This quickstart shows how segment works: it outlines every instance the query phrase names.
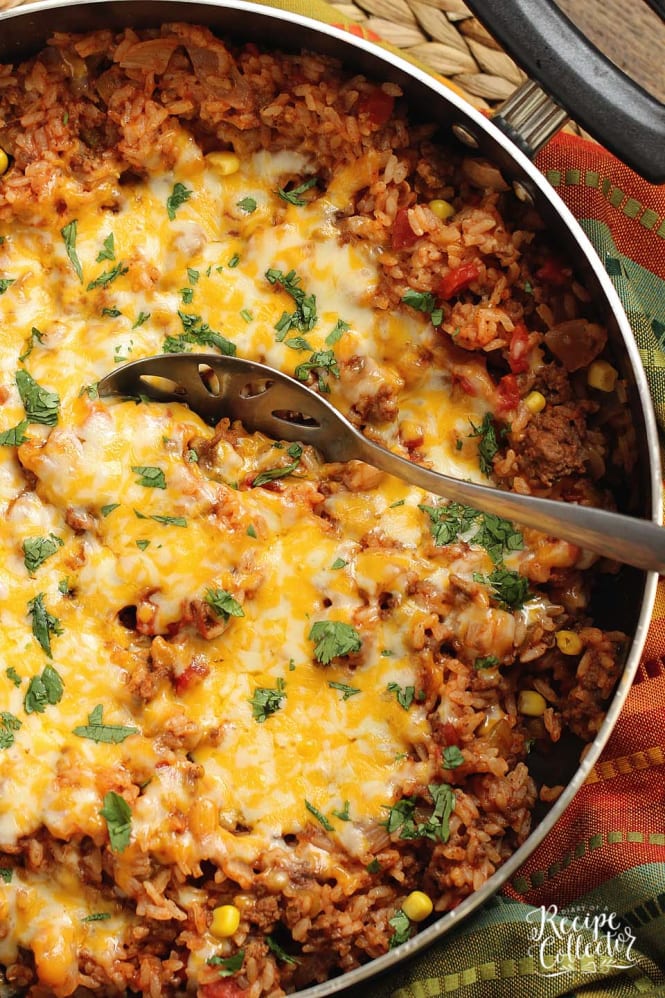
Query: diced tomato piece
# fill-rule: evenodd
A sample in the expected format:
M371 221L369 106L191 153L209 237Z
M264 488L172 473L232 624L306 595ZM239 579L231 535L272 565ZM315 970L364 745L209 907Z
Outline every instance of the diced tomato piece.
M199 661L195 658L184 670L183 672L174 679L174 684L176 692L180 694L198 683L209 674L209 667L204 663Z
M442 725L441 732L441 742L447 747L453 745L460 746L460 737L455 725L450 722L446 722Z
M418 236L411 227L409 220L407 209L401 208L396 214L392 229L391 241L393 249L398 250L412 245L417 241Z
M568 283L571 277L572 272L570 268L565 267L559 260L554 257L550 257L546 259L541 268L536 271L536 276L540 279L559 286Z
M520 400L520 396L516 378L514 374L509 374L501 378L497 386L497 390L498 402L497 411L501 413L513 410L518 406Z
M379 127L387 123L393 113L395 100L394 97L386 93L380 88L376 88L359 101L358 108L359 114L367 114L373 124Z
M480 271L477 263L471 261L449 271L441 280L439 288L439 293L442 298L447 300L457 293L465 288L476 279L478 278Z
M508 363L513 374L523 373L529 369L529 335L528 331L523 323L518 323L515 327L513 331L509 348Z
M231 978L225 978L201 986L198 991L199 998L244 998L248 989L242 988Z

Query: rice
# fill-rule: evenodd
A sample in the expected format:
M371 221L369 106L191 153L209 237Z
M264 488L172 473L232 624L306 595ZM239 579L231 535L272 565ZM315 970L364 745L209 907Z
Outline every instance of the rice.
M336 830L320 812L260 849L252 845L260 821L197 792L206 771L196 754L207 744L220 756L233 751L233 716L212 727L192 717L187 698L201 683L225 682L207 649L224 640L234 620L213 612L201 593L181 601L169 625L158 624L168 608L156 578L128 606L107 608L109 639L101 668L122 670L124 688L108 694L104 710L119 706L142 727L140 752L110 768L62 747L56 790L89 805L89 828L73 810L68 823L60 812L23 836L0 839L1 869L54 906L48 882L82 884L101 910L92 912L95 946L54 909L53 924L63 941L18 930L0 896L0 953L9 987L26 996L113 995L128 989L153 998L195 993L204 998L259 998L291 992L374 959L416 931L402 910L411 891L425 891L441 914L477 890L529 835L535 800L553 801L561 787L538 789L527 765L530 749L548 755L567 730L587 742L597 733L621 666L626 636L594 626L588 602L596 575L607 569L568 544L413 492L389 504L383 476L361 464L326 463L309 447L295 457L301 468L289 478L288 457L269 442L223 420L214 431L180 422L168 454L183 453L177 512L214 525L220 536L247 534L244 498L259 475L270 472L254 536L273 544L287 521L275 525L275 502L293 523L310 516L356 556L395 559L393 582L355 575L361 597L348 622L364 646L340 653L344 699L367 666L364 649L371 645L379 662L381 627L408 604L400 631L414 684L391 683L400 709L419 717L428 735L410 746L378 817L353 821L338 803ZM471 456L476 471L507 489L609 506L631 448L610 443L628 431L615 395L589 391L584 374L606 347L584 289L572 280L532 210L516 202L494 165L461 158L434 137L434 127L410 124L397 86L346 75L335 61L315 54L289 55L227 45L200 26L172 24L153 31L56 35L42 54L18 67L0 67L0 144L12 161L0 184L0 273L11 274L13 231L60 231L72 214L98 205L112 219L122 208L124 190L147 190L191 156L195 164L214 152L234 152L242 165L261 152L296 151L309 165L305 175L283 177L291 195L301 191L305 211L326 200L327 239L362 252L377 270L376 284L357 293L384 331L371 346L348 346L341 328L327 372L311 358L305 378L315 390L327 391L361 429L419 463L434 464L420 398L474 405L479 420L463 431L453 424L437 444ZM58 512L72 532L69 571L78 573L94 553L103 566L99 535L110 512L96 512L92 500L68 505L44 463L83 453L86 434L59 426L9 456L36 501ZM160 301L163 260L138 251L127 263L133 296L152 295L154 321L170 335L176 330ZM131 849L114 847L97 815L111 794L135 810ZM265 577L248 555L229 568L227 584L246 609L261 592ZM195 260L209 252L211 242L199 224L181 227L162 251ZM385 331L390 315L399 315L420 338L395 344ZM228 935L213 932L215 912L227 905L238 912L238 926ZM111 417L83 386L78 407L91 406L98 434ZM161 814L155 789L159 771L169 773L169 807ZM129 349L158 353L137 319ZM46 346L63 355L62 395L71 358L52 328ZM120 314L110 282L101 292L97 310ZM402 506L412 519L391 534L385 517ZM321 607L347 612L332 580ZM562 652L556 637L570 631L580 644L576 654ZM274 715L282 708L279 686L262 691ZM519 712L523 691L542 700L542 710ZM586 342L560 348L571 320ZM62 342L75 318L63 305ZM205 481L191 484L191 454ZM522 599L499 586L525 584ZM18 397L9 383L3 401L15 406ZM445 219L435 209L442 200L451 210ZM233 204L239 232L246 216ZM16 496L3 509L16 516ZM284 274L273 292L284 295Z

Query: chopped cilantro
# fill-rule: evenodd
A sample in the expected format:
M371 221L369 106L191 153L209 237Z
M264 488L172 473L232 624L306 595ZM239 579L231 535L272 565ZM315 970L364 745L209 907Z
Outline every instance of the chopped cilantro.
M240 603L226 590L209 588L206 592L205 597L205 601L212 610L221 618L226 622L231 616L238 617L244 617L244 612Z
M29 424L29 420L23 420L16 426L0 433L0 446L19 446L27 440L28 438L25 432Z
M128 359L129 355L132 351L134 343L131 339L128 345L122 344L117 344L114 348L114 355L113 357L114 363L121 363ZM122 350L126 350L126 353L123 354Z
M411 685L405 686L403 689L397 682L389 682L387 685L387 690L394 693L399 704L404 710L408 710L412 703L415 695L415 687Z
M177 311L183 327L183 333L176 336L167 336L164 343L164 351L168 353L181 353L186 352L188 344L213 347L219 350L222 355L233 356L236 352L236 345L217 332L211 329L208 324L203 322L201 316Z
M308 202L299 196L316 185L318 181L317 177L309 178L298 186L288 191L284 189L278 189L277 192L280 198L295 206L303 206Z
M334 831L334 827L318 808L317 808L306 799L305 800L305 805L307 809L319 822L326 831Z
M299 351L307 350L312 351L312 346L303 336L294 336L284 341L284 345L292 349Z
M60 399L57 393L48 390L40 386L27 371L21 369L16 372L15 381L29 422L52 426L57 423L60 403Z
M240 208L244 211L250 214L254 212L257 207L257 203L255 199L251 197L247 196L240 200L241 201L236 202L236 206Z
M341 338L344 332L350 328L349 324L343 320L339 319L325 339L326 346L333 347Z
M323 371L329 371L335 378L339 379L340 375L339 367L333 351L329 350L313 352L308 361L302 363L297 366L294 373L297 380L305 382L307 381L311 372L316 372L318 380L318 387L320 392L330 392L329 384L324 380Z
M6 279L0 279L0 295L5 294L9 287L14 283L15 283L15 279L4 278Z
M464 757L459 748L455 745L451 745L444 748L442 755L444 767L449 770L457 768L464 763Z
M308 638L316 643L314 651L315 658L322 664L327 665L335 658L359 651L362 645L361 639L357 631L353 626L343 622L328 620L323 620L313 623L309 633Z
M62 539L51 533L48 537L38 537L28 538L23 541L24 564L29 573L34 573L39 566L48 558L54 554L64 543Z
M179 293L181 297L182 303L187 305L192 304L193 300L194 290L192 287L185 287L180 289Z
M345 821L350 821L350 815L349 811L350 805L350 800L345 800L343 808L341 810L337 810L333 809L332 814L340 820Z
M427 838L444 842L449 839L449 819L454 809L455 799L452 789L449 784L429 784L428 789L434 805L433 812L428 820L416 824L414 817L417 801L417 797L403 797L394 805L389 808L389 815L385 824L389 834L400 832L400 839Z
M125 798L113 791L109 791L105 794L103 806L99 813L106 821L109 837L111 850L121 854L129 844L131 833L131 809Z
M149 517L154 521L166 525L181 527L187 527L187 521L185 517L168 515L153 514Z
M207 965L217 967L219 972L219 977L228 977L241 970L243 965L245 952L243 949L231 956L227 957L213 956L207 959Z
M105 287L128 272L129 268L120 261L111 269L102 273L96 278L88 283L86 290L89 291L98 288Z
M253 319L253 315L248 309L244 308L239 313L241 317L246 323L250 323Z
M103 712L103 706L99 703L88 716L88 724L74 728L73 733L78 736L100 743L117 744L122 743L127 737L138 732L137 727L111 724L105 723L102 718Z
M368 863L365 868L368 873L373 874L379 873L382 869L381 865L377 859L375 858Z
M177 209L189 199L193 193L193 190L187 188L183 183L175 183L171 193L167 199L166 205L168 218L171 220L175 219Z
M528 580L517 572L498 567L488 576L484 576L479 573L474 573L473 577L474 581L490 585L493 591L492 595L501 603L512 609L519 609L529 597L529 589Z
M21 721L11 713L7 711L0 711L0 750L9 748L14 742L14 733L20 729L21 725Z
M270 951L274 953L277 958L283 962L292 965L296 965L300 961L286 953L282 947L268 935L265 938L267 944Z
M11 680L15 687L19 687L23 681L12 665L5 670L7 677Z
M252 706L252 716L259 723L265 722L267 718L281 708L284 700L286 696L284 679L280 677L277 680L276 688L271 688L257 687L254 691L252 698L249 701Z
M83 276L81 264L76 251L77 227L77 221L75 218L61 229L61 235L64 242L67 255L81 283L83 283Z
M360 688L353 687L342 682L330 681L327 686L343 693L342 700L345 701L351 697L361 692Z
M469 438L479 438L478 451L480 468L484 475L489 477L493 470L493 459L498 452L499 448L493 418L490 412L486 412L479 427L470 421L473 432L469 434Z
M281 287L294 301L296 308L292 314L284 313L278 324L285 335L291 327L303 333L310 331L317 322L316 299L314 294L307 295L304 290L300 287L301 279L293 269L286 274L275 268L270 268L265 272L265 276L269 283Z
M64 687L61 677L52 666L47 665L40 676L32 676L24 698L24 709L26 713L44 713L48 705L56 705L62 698Z
M228 261L227 266L232 269L236 268L240 262L240 258L239 254L235 253Z
M153 488L166 489L166 480L163 470L157 467L151 466L132 466L131 470L138 475L137 484L147 488Z
M411 930L411 923L407 916L402 909L398 909L393 917L388 920L394 931L389 941L389 948L392 949L405 942L410 938Z
M50 639L51 634L60 635L64 633L59 620L47 611L44 604L44 594L40 593L28 602L28 611L32 618L32 632L48 658L52 658Z
M21 362L25 361L30 354L37 343L43 343L44 335L37 327L33 326L29 337L28 338L24 352L19 356L18 360Z
M145 551L150 544L150 540L146 539L136 539L136 545L140 550Z
M115 318L121 316L122 314L121 310L115 307L104 307L101 312L101 316Z
M338 570L346 566L349 563L341 557L339 557L331 564L331 570Z
M293 459L289 464L263 471L256 476L251 483L253 488L262 486L268 482L291 475L298 467L302 453L302 449L301 445L294 443L289 446L286 453Z
M193 268L187 267L187 274L190 284L195 284L198 282L200 275L199 271Z
M430 315L431 320L434 327L440 325L443 319L443 310L437 306L435 296L429 292L419 292L412 289L408 289L401 300L405 304L414 309Z
M482 656L475 659L473 667L478 670L489 668L493 668L499 664L499 660L497 656L493 655L489 655L487 656Z
M105 261L103 260L115 261L114 233L110 233L103 242L103 248L98 254L96 261L98 263Z
M0 867L0 880L7 884L11 882L13 875L13 868Z
M418 505L420 510L427 513L430 519L430 531L437 546L444 546L458 539L478 544L485 548L495 563L501 562L506 553L523 549L523 538L521 532L517 531L512 523L493 514L482 513L474 509L455 502L450 502L436 506Z
M144 324L150 317L152 313L140 311L132 327L131 326L132 330L138 328Z
M107 920L112 917L111 913L105 912L95 912L81 918L81 921L85 923Z
M120 507L120 503L112 503L102 506L100 511L103 517L107 517L116 509Z
M246 535L255 539L257 536L256 530L254 526L250 524L247 529L246 531Z

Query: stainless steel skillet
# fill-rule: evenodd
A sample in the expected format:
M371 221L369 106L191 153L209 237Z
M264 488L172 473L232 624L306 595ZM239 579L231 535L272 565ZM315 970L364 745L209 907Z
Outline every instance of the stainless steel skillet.
M183 20L207 24L217 32L291 51L305 48L335 56L349 66L378 80L392 80L401 86L412 106L426 119L436 121L443 135L454 134L497 165L520 198L531 200L593 296L602 321L607 325L617 364L628 387L628 400L637 443L637 465L623 511L659 522L661 513L661 474L656 426L645 378L630 327L603 266L577 222L529 159L549 129L542 129L543 106L540 88L531 91L540 111L534 124L521 103L519 126L514 119L505 124L489 121L443 84L436 82L425 72L359 38L320 22L243 2L187 2L183 0L121 0L61 3L50 1L0 15L0 62L14 61L35 52L53 31L84 31L107 27L150 27L165 21ZM481 889L402 946L356 970L303 992L310 998L320 998L394 968L403 959L431 944L481 905L514 873L552 828L596 762L618 716L638 664L654 602L657 575L626 569L615 585L609 585L596 612L614 627L620 627L633 637L622 676L601 729L581 764L574 757L562 772L568 786L525 843ZM561 126L566 112L550 108L544 116Z

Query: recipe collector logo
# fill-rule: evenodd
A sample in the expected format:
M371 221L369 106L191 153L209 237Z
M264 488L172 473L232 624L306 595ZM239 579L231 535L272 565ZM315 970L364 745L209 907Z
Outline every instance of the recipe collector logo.
M591 973L619 969L630 969L632 964L631 954L636 938L629 926L622 923L615 912L603 912L597 913L567 909L566 914L560 914L557 906L553 904L535 909L526 915L526 921L530 924L529 935L532 944L527 952L537 960L538 973L543 976L554 977L573 971L580 973Z

